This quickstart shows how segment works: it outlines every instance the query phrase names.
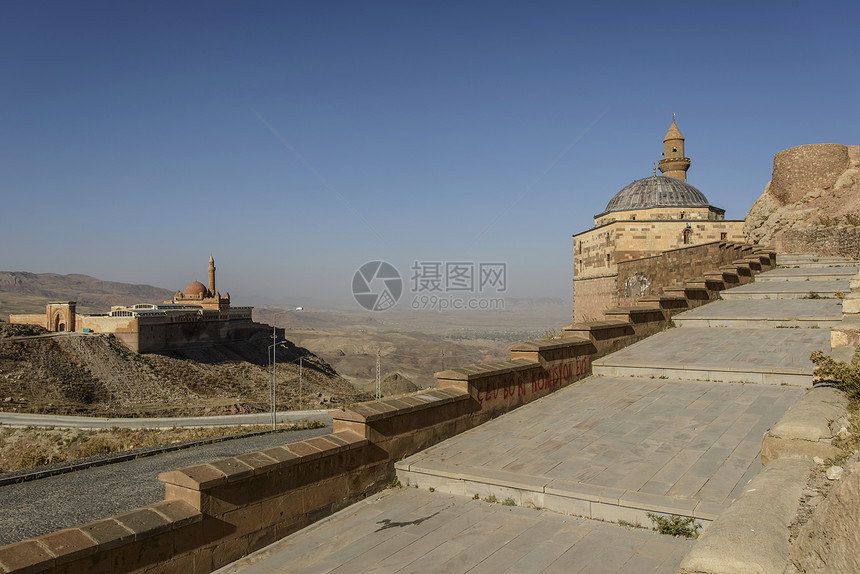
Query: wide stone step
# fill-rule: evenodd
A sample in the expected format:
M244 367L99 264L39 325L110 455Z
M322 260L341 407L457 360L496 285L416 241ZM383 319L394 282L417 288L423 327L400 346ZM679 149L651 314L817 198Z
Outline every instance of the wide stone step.
M654 378L664 377L691 380L755 383L760 384L806 386L811 385L813 366L807 357L815 350L830 351L830 331L822 329L769 329L684 327L660 333L593 362L593 373L597 375Z
M740 299L719 301L673 316L673 323L679 327L699 327L766 328L804 328L829 329L841 323L842 319L841 301L834 299L796 300L744 300Z
M803 254L777 254L777 266L784 267L817 268L835 266L859 266L860 262L855 260L843 257L826 257Z
M756 276L755 282L762 282L775 281L779 282L790 281L827 281L843 279L848 279L857 274L857 266L842 266L840 267L804 268L780 268L770 271L762 273Z
M721 297L725 300L800 299L806 299L818 297L833 298L845 295L850 292L850 279L837 279L824 281L815 280L805 281L770 281L753 283L733 288L722 292Z

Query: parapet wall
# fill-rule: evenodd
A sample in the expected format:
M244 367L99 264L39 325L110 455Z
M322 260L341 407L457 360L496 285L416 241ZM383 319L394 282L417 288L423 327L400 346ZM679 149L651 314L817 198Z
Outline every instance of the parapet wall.
M654 256L619 262L616 286L616 306L635 305L643 297L663 294L663 289L702 276L709 271L715 270L736 260L741 258L741 248L739 244L723 242L714 242L705 244L669 250Z
M597 277L574 278L574 322L586 322L604 319L606 309L635 305L643 298L665 294L667 288L695 279L703 278L706 272L714 272L753 253L753 246L745 244L726 241L716 241L708 243L670 249L655 255L620 261L614 267L612 273Z
M714 281L682 286L678 295L653 298L636 307L609 310L610 320L565 326L562 337L531 341L511 346L511 360L444 371L436 374L438 388L332 411L333 432L328 435L161 474L165 487L165 501L105 519L0 548L0 573L44 572L62 574L211 572L385 487L394 478L394 462L591 375L591 361L665 328L675 312L714 298L726 283ZM744 247L750 256L732 266L750 274L773 265L776 254Z

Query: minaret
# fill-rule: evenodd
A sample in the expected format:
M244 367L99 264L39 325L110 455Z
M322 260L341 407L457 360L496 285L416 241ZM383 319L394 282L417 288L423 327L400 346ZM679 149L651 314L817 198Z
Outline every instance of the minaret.
M216 294L215 285L215 271L214 258L210 255L208 270L208 289L210 293L209 296L212 297Z
M671 177L686 182L686 173L690 166L691 160L684 155L684 143L685 139L682 135L675 122L675 116L674 113L672 123L664 139L664 150L663 154L664 158L659 161L658 166L662 174L667 177Z

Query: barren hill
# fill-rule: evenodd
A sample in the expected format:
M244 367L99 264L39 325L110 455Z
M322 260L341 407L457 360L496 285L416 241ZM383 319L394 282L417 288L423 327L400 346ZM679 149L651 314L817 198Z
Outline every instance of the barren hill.
M779 251L790 252L809 252L821 255L834 255L858 258L860 254L860 233L857 226L860 222L860 145L847 146L838 144L813 144L790 148L775 155L772 178L759 199L755 202L746 218L744 232L749 241L768 245Z
M46 303L51 300L73 300L78 302L78 310L84 312L104 312L112 305L122 305L140 303L156 303L171 299L174 292L157 287L100 280L90 276L80 274L60 275L62 274L0 271L0 315L7 315L11 313L35 313L44 312Z
M108 334L66 334L48 337L22 338L46 333L39 327L0 323L0 409L16 412L42 412L107 416L174 416L268 411L269 383L271 379L267 353L269 337L262 334L244 342L158 354L139 355L131 352ZM364 400L371 397L359 393L326 362L306 349L290 344L278 349L278 409L316 408ZM302 361L302 393L299 397L299 357Z

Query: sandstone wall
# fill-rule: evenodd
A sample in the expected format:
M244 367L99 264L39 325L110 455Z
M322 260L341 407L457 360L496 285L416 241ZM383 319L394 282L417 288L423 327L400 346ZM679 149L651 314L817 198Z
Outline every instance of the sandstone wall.
M615 297L615 306L626 306L636 304L640 298L653 295L661 295L665 287L680 284L691 279L703 277L706 272L715 271L737 259L735 251L726 242L715 242L707 244L669 250L658 255L619 263Z
M13 314L9 315L9 322L16 324L34 325L44 327L42 328L47 328L47 318L44 312L40 314Z
M574 301L573 318L574 322L584 322L602 319L604 309L617 305L616 297L617 287L617 275L613 275L580 279L574 278L573 301Z
M818 226L800 229L789 229L776 238L772 243L772 247L782 252L803 253L811 253L823 256L836 256L860 259L860 227L839 225L834 227Z

